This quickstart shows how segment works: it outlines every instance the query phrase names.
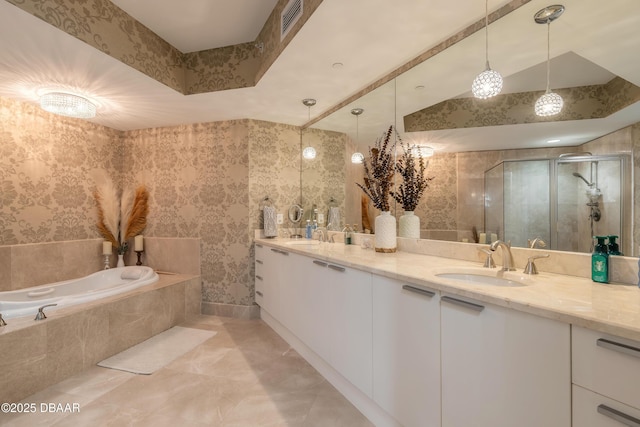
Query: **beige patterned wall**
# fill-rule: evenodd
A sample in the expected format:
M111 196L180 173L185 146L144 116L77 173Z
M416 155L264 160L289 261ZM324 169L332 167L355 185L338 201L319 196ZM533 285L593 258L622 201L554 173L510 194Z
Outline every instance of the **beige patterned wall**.
M92 195L96 179L105 174L118 182L122 164L121 160L122 148L120 132L84 121L64 118L52 115L31 104L0 98L0 245L10 245L95 238L98 234L95 225L95 203Z

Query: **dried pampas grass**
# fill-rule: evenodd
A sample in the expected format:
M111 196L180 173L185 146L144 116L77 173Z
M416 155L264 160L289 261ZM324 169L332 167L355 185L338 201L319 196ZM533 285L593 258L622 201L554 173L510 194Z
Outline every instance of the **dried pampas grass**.
M94 194L98 207L98 222L97 227L104 238L112 243L114 247L119 247L118 240L117 241L120 209L120 205L118 197L118 193L113 183L110 179L106 179L104 183L98 185Z
M118 192L111 180L107 178L103 183L98 185L94 194L98 209L98 229L104 238L112 243L119 253L125 253L128 247L127 241L142 232L146 226L146 217L148 213L148 200L149 196L145 186L140 186L134 191L130 189L123 190L122 197L118 197Z
M148 212L148 199L149 195L148 192L144 186L139 186L136 190L130 214L126 221L126 232L123 237L125 241L141 233L146 226L146 219ZM125 222L123 215L122 221Z

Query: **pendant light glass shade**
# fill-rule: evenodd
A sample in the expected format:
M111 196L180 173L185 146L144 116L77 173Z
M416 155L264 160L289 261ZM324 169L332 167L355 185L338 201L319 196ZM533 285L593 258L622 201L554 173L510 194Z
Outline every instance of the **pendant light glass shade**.
M351 159L352 164L362 164L365 157L363 153L359 152L358 148L359 144L359 120L358 122L359 116L365 111L361 108L355 108L351 110L351 114L356 117L356 152L352 154Z
M553 92L548 91L540 97L535 104L535 111L536 115L544 117L551 116L555 115L560 113L563 107L563 100L561 96Z
M503 85L503 79L499 72L491 69L489 63L488 24L488 0L485 0L485 42L486 64L485 70L478 75L474 80L472 84L472 92L475 98L484 99L493 97L497 95L501 92Z
M424 145L414 145L410 150L412 154L413 155L417 157L421 157L423 158L430 157L434 155L434 149L431 147Z
M52 92L42 95L40 98L40 105L43 110L60 115L77 118L92 118L96 116L96 106L87 99L86 98L71 94L62 92Z
M304 158L308 160L310 160L315 159L316 155L316 151L313 147L309 146L305 148L304 147L303 154L302 152Z
M364 160L364 154L360 152L355 152L351 157L351 162L354 164L362 164Z
M472 84L472 92L475 98L486 99L497 95L501 92L503 85L503 79L499 72L491 69L487 61L487 68L475 78Z

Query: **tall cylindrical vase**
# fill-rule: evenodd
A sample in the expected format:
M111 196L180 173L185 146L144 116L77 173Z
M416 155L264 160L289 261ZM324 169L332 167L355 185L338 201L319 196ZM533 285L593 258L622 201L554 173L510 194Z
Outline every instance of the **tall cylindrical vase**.
M396 230L396 221L395 217L391 215L389 211L384 211L375 218L375 252L392 253L396 252L397 243L396 238L397 237Z
M420 218L415 215L413 211L405 211L403 215L399 219L399 228L398 233L399 237L420 239Z
M118 258L117 265L115 266L120 267L124 267L125 265L123 257L124 257L124 254L118 254Z

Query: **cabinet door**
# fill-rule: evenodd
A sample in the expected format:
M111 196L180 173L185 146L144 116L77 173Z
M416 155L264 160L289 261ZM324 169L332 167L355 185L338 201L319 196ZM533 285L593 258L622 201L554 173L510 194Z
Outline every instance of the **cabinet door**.
M322 305L324 314L320 319L329 343L328 356L331 365L354 385L367 395L372 397L372 297L371 274L369 273L329 263L326 269L326 275L322 285L325 289Z
M569 325L516 311L444 295L441 299L442 427L529 427L565 427L571 424L570 377L570 340Z
M263 248L267 249L264 253L264 262L262 270L263 284L262 283L263 301L262 309L264 309L275 318L279 320L282 318L282 309L283 305L280 300L282 298L280 289L283 281L286 277L286 273L289 264L288 262L289 252L274 248Z
M588 390L574 384L573 389L573 427L614 427L631 426L640 427L640 409L636 409L614 400Z
M373 275L373 398L381 407L405 427L440 426L440 309L438 296L425 288L391 279Z

